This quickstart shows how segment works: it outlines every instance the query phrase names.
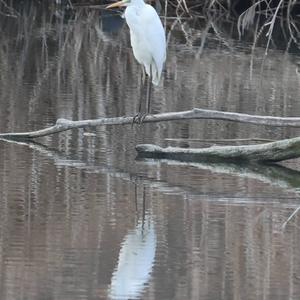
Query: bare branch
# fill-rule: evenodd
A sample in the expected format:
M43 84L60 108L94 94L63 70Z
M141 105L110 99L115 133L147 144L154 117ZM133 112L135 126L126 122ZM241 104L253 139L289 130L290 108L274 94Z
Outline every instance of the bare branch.
M284 117L262 116L245 114L239 113L210 110L194 108L194 109L186 111L163 113L152 115L147 115L143 122L145 123L149 123L165 121L186 120L193 119L211 119L236 122L246 123L258 125L285 127L300 127L300 117ZM93 127L107 125L121 125L132 124L133 120L133 117L129 117L123 116L124 117L102 118L87 120L73 121L65 119L58 119L54 126L35 131L14 133L4 133L0 134L0 138L13 139L31 139L45 136L73 129L80 128Z

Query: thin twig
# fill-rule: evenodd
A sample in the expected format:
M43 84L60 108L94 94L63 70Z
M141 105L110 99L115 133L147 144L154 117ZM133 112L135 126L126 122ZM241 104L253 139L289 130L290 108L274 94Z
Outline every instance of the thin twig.
M284 223L283 222L282 229L286 229L285 228L287 224L294 216L294 214L295 216L300 209L300 205L298 208L294 210L294 211Z

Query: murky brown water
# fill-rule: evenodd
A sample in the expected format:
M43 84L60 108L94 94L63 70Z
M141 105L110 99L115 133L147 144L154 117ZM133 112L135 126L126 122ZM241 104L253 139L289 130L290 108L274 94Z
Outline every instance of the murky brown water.
M203 145L198 143L180 142L167 142L167 138L223 139L228 138L284 138L299 135L299 130L261 127L215 121L192 121L117 127L104 127L96 129L72 131L40 139L37 143L0 142L0 299L281 299L300 299L300 217L297 213L283 230L283 223L299 205L300 172L293 170L300 166L296 160L287 167L189 164L170 161L136 160L135 145L139 143L155 143L161 145ZM69 20L59 18L48 12L41 13L33 7L20 18L1 18L0 61L0 132L40 129L51 124L61 117L77 120L102 116L133 115L140 97L139 68L132 57L126 26L116 33L103 32L102 28L116 28L120 23L106 18L101 23L98 11L81 11ZM296 116L300 114L300 80L297 70L299 56L272 50L262 66L263 48L251 52L250 46L208 35L203 52L199 46L200 32L183 24L178 24L169 36L168 58L161 87L155 90L153 111L178 111L197 107L282 116Z

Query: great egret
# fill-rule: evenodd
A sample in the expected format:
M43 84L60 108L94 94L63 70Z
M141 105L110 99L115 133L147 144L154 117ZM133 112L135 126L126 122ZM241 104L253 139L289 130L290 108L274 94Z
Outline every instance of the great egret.
M165 32L158 14L152 6L145 3L144 0L123 0L107 6L107 8L121 7L126 6L125 14L125 18L130 30L130 38L134 56L138 62L143 66L143 75L145 70L149 78L148 79L146 105L146 114L150 112L151 82L155 85L159 84L164 62L166 58L166 43ZM140 97L139 106L139 111L134 120L139 120L141 123L146 115L141 114L142 100Z

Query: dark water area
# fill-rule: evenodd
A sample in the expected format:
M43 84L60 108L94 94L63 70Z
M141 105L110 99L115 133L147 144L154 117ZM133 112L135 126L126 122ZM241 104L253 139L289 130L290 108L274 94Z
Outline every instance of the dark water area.
M37 143L0 141L0 299L297 299L300 294L300 213L294 215L284 227L286 220L299 207L300 165L298 159L281 166L232 165L136 159L135 145L142 143L199 147L208 144L186 139L208 140L254 138L282 139L299 135L299 129L266 127L208 120L145 124L138 126L108 126L70 131L38 139ZM129 115L135 114L140 95L140 68L133 57L127 28L118 16L110 17L98 10L78 10L72 17L59 10L49 11L30 6L20 17L0 17L0 132L35 130L53 125L59 117L76 120ZM160 86L154 89L153 112L181 111L196 107L263 115L286 116L300 116L299 54L272 49L264 58L264 48L252 48L248 42L222 38L222 34L203 33L203 29L190 26L189 22L167 20L168 57Z

